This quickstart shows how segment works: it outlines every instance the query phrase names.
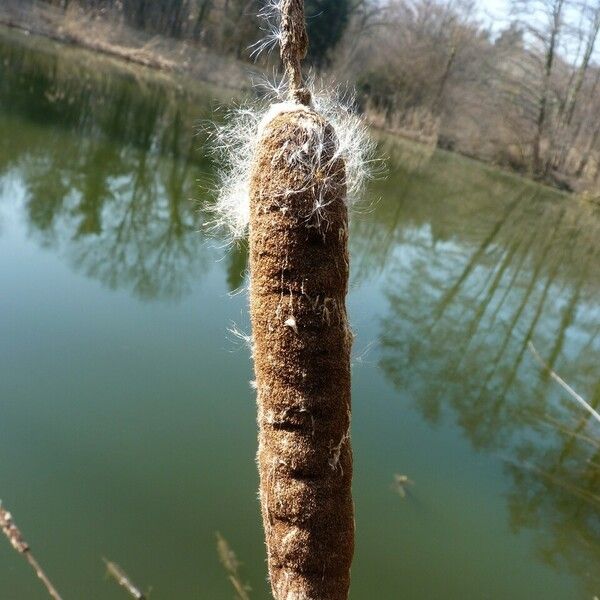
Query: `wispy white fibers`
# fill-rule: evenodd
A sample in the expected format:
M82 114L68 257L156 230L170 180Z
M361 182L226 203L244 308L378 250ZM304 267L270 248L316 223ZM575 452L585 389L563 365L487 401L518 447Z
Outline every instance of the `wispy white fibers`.
M213 147L219 159L220 167L218 179L219 190L214 210L213 226L226 228L235 240L246 236L249 217L249 187L250 175L256 149L266 125L276 116L285 112L308 109L307 107L288 100L285 85L268 85L269 94L263 99L230 110L224 123L215 130ZM350 207L360 198L365 182L372 172L374 145L361 118L354 111L354 97L350 94L341 92L339 88L332 91L317 89L313 81L308 86L312 95L312 104L310 108L319 114L333 127L337 137L332 159L331 148L325 148L325 130L321 127L314 127L314 120L307 120L307 144L290 155L294 167L304 173L303 181L310 186L318 173L327 179L328 169L340 158L345 161L347 188L347 202ZM323 206L320 198L316 196L314 211L317 223ZM282 190L282 194L301 192L305 188L296 190ZM327 161L320 160L327 155Z
M310 108L322 116L334 129L336 136L336 147L331 149L331 136L326 135L323 127L316 127L314 119L307 119L306 144L290 153L291 166L304 175L302 189L281 191L283 195L304 191L311 185L317 191L313 214L316 224L320 224L320 219L324 206L322 198L327 189L328 176L334 181L333 172L340 158L345 162L348 206L352 206L361 196L365 182L373 171L374 144L368 136L366 127L354 109L354 96L340 89L318 89L313 79L305 85L313 95ZM276 116L287 111L306 110L305 106L289 101L287 82L283 79L275 83L265 82L254 86L264 93L264 98L230 110L224 123L216 128L213 147L219 160L218 193L212 225L229 231L234 240L246 236L249 218L249 180L256 149L265 127ZM282 40L281 19L284 0L265 0L259 15L263 22L264 37L252 47L253 56L272 51Z
M258 13L258 17L262 20L263 24L261 28L264 34L263 37L251 46L251 57L257 57L264 52L269 53L275 49L282 39L281 24L281 16L283 0L265 0L262 8Z

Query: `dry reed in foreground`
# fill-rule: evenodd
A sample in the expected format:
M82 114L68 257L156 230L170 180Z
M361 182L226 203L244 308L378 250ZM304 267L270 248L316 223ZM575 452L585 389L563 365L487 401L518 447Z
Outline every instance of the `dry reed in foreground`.
M394 480L392 486L392 490L396 493L402 498L406 498L409 492L408 487L415 483L405 475L397 474L397 472L394 476Z
M248 592L252 589L246 584L242 580L239 573L239 568L241 564L238 560L236 555L229 545L226 539L218 532L216 533L217 543L217 551L220 561L227 572L229 581L231 582L236 594L236 600L251 600Z
M24 556L46 588L50 596L56 600L63 600L31 552L29 545L24 539L20 531L12 519L11 513L4 509L0 502L0 527L12 546L16 551Z
M552 379L553 379L564 389L568 392L571 397L595 419L600 424L600 414L588 403L554 371L550 367L542 358L531 341L528 342L528 347L536 360L543 369L547 370Z
M118 585L124 588L130 596L138 600L146 600L146 596L133 582L124 570L116 563L103 558L107 571L107 575L116 581Z

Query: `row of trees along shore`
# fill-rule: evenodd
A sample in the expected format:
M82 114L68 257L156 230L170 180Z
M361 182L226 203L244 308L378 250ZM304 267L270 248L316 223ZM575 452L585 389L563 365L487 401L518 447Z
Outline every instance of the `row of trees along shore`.
M600 28L600 0L507 0L505 14L491 18L484 5L473 0L305 0L311 46L309 60L315 72L353 83L358 92L357 104L373 124L404 135L520 171L565 188L597 190L600 185L600 70L598 44ZM264 33L257 15L267 0L46 0L63 10L82 9L153 35L159 34L206 46L219 53L251 61L251 47ZM257 61L265 67L277 57L263 56Z

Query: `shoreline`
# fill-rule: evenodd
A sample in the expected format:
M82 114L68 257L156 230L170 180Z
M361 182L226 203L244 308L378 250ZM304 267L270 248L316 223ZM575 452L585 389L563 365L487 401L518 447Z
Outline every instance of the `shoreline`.
M68 45L78 46L93 51L101 53L150 68L165 70L175 70L181 67L175 63L164 59L142 48L129 47L105 42L100 40L88 40L83 36L66 30L59 25L55 29L26 24L16 18L8 10L6 14L0 13L0 25L23 32L27 35L35 35Z
M240 95L251 92L252 87L251 80L253 76L265 75L260 69L242 61L217 55L202 47L160 36L146 36L121 24L117 26L101 19L94 19L81 13L65 15L53 8L36 6L24 8L9 2L8 6L0 7L0 26L20 31L24 34L48 39L64 45L83 49L127 63L171 75L188 77L194 83L207 84L234 91ZM455 149L448 150L436 145L434 149L453 154L536 184L569 194L577 192L572 182L560 178L552 181L536 179L529 174ZM431 144L420 139L418 135L406 134L381 125L376 119L365 115L365 119L369 126L379 133L428 148Z
M76 10L65 14L54 8L45 6L22 7L9 0L6 6L0 7L0 25L34 36L45 38L64 45L81 48L119 60L165 73L184 75L195 81L214 85L242 93L250 89L249 78L263 73L258 68L241 61L218 55L205 48L159 35L149 36L132 29L121 23L112 23L101 18L94 18Z

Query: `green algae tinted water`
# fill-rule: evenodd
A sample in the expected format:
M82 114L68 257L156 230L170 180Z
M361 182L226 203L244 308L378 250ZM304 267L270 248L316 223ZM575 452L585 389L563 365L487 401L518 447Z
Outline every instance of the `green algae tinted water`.
M214 173L198 125L219 115L227 92L185 86L183 82L4 30L0 34L0 495L65 599L122 599L126 593L104 577L103 556L119 563L154 600L188 598L227 600L235 595L216 555L217 530L236 552L252 599L269 598L257 494L255 406L248 350L228 329L248 330L245 294L246 250L205 234L201 209L211 204ZM353 275L348 307L355 334L353 382L357 547L351 599L590 600L600 593L600 428L540 367L527 347L530 340L548 363L594 407L600 406L600 208L461 158L382 137L381 152L388 156L388 179L372 182L367 202L353 217L351 240ZM47 597L23 559L0 538L0 599L41 600ZM394 484L395 474L409 477L405 497Z

